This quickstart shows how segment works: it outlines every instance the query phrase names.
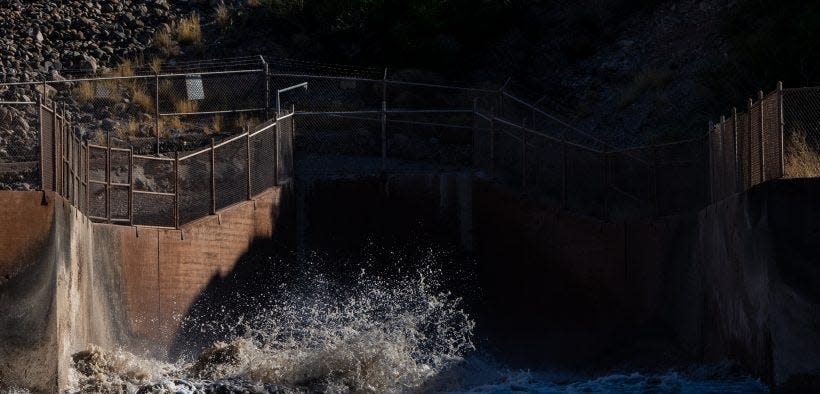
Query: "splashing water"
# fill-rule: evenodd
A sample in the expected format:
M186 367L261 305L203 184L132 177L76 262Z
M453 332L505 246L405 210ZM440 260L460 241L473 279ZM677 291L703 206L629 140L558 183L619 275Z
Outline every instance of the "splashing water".
M347 392L395 392L414 391L445 368L462 360L464 355L474 348L472 341L474 322L461 308L461 300L448 293L434 291L433 286L422 277L392 286L376 280L362 280L347 297L327 289L326 282L317 281L310 291L278 301L251 317L242 319L228 330L230 335L201 353L197 359L171 364L142 359L124 351L105 352L97 347L74 355L74 391L109 391L148 392L167 390L178 392L224 389L257 392L289 392L312 391ZM218 328L203 323L201 330Z

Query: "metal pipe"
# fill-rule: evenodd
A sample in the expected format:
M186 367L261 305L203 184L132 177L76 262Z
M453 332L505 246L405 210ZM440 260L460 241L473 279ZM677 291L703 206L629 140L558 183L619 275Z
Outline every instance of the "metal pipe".
M281 112L281 94L289 91L301 88L308 89L308 82L305 82L285 88L277 90L277 97L276 101L277 107L277 116L280 116Z

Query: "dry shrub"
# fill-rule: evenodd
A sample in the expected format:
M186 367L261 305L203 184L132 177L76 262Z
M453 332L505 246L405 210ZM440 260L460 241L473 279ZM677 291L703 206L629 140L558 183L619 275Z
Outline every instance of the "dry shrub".
M182 44L201 45L202 35L199 16L196 12L190 15L190 16L182 18L177 25L177 41Z
M247 3L248 7L255 8L256 8L262 5L262 4L261 0L247 0Z
M154 101L148 93L144 90L140 88L135 87L132 91L132 100L135 104L139 105L142 110L146 112L155 112L155 108Z
M149 62L149 66L151 70L155 73L160 73L163 61L161 58L154 58Z
M218 25L224 30L229 26L231 21L230 18L230 11L224 3L220 3L215 12L215 20Z
M153 42L153 46L161 53L166 56L174 56L178 55L180 51L178 46L176 42L174 41L172 32L170 27L165 27L156 31L154 35Z
M259 119L253 116L247 115L243 112L244 113L240 113L235 122L234 125L237 129L244 131L246 126L252 129L252 128L261 123Z
M223 129L224 123L224 119L222 115L215 115L212 120L211 129L214 133L221 133Z
M171 117L163 117L160 124L159 134L160 138L164 138L169 137L172 130L183 130L183 124L180 117L176 116Z
M111 76L126 77L131 77L135 75L134 70L134 63L130 60L125 60L120 64L119 64L115 70L111 74Z
M820 153L807 141L805 133L800 131L796 131L791 133L790 137L786 144L785 161L785 168L786 176L792 178L807 178L820 176Z
M95 99L96 92L94 84L88 81L83 81L78 84L74 91L74 94L78 101L87 103Z
M174 102L175 113L193 113L198 111L198 102L194 101L184 100L179 100Z
M126 129L129 136L134 137L138 135L140 128L140 124L134 119L129 119L127 123L126 124Z

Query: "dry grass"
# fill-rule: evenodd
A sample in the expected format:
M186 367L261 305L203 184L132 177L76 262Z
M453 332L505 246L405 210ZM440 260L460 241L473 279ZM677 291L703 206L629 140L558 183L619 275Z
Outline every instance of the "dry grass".
M235 122L234 125L238 130L244 131L246 126L252 128L262 122L259 119L255 117L247 115L244 113L240 113Z
M139 122L133 119L129 119L127 123L126 124L125 128L129 136L134 137L138 135L139 134L140 126Z
M791 132L789 139L786 144L785 161L785 168L786 176L792 178L807 178L820 176L820 153L807 141L805 133L799 131Z
M256 8L261 6L262 4L261 0L247 0L247 6L252 8Z
M224 3L220 3L218 7L216 8L215 13L215 22L219 25L221 29L225 30L231 23L230 12L228 8Z
M132 93L132 100L135 104L139 105L142 110L146 112L155 112L155 107L153 98L145 91L146 90L134 88L131 93Z
M79 83L77 87L74 90L74 95L78 100L78 101L86 103L94 100L96 92L94 84L88 81L84 81Z
M181 19L177 25L177 41L182 44L200 45L202 41L202 35L199 16L196 12L189 16Z
M162 117L159 126L159 135L161 138L165 138L169 137L172 130L182 130L184 127L180 117L176 116L170 117Z
M163 61L161 58L154 58L149 62L149 66L151 70L155 73L160 73Z
M222 115L215 115L212 120L212 122L210 130L211 131L215 133L221 133L223 129L224 123L224 119Z
M165 56L175 56L179 54L180 50L177 44L173 38L173 35L171 29L166 27L158 30L155 32L153 40L153 46Z
M174 102L175 112L180 113L192 113L198 111L198 102L194 101L184 100L179 100Z

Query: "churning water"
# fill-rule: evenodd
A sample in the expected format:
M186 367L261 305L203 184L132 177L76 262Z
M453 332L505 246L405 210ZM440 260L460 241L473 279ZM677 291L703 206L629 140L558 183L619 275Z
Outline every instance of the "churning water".
M422 274L402 280L371 279L363 273L356 284L340 289L320 276L314 277L308 286L302 285L278 293L288 295L262 307L251 315L192 324L206 337L217 331L222 339L193 355L183 356L179 362L167 363L142 357L120 350L93 348L73 355L72 392L194 393L199 392L380 392L543 392L547 393L608 392L764 392L766 387L751 378L687 375L671 372L660 374L625 373L592 378L562 374L506 369L474 348L475 323L465 310L461 299L440 289L436 281Z

